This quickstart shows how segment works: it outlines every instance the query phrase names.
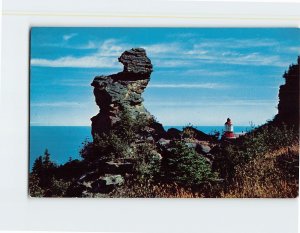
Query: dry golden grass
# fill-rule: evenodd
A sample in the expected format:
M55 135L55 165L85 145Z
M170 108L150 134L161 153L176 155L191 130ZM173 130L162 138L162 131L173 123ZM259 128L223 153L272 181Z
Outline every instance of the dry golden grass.
M236 175L234 179L233 184L229 187L229 191L225 193L221 193L221 197L230 198L294 198L298 196L299 183L298 185L299 177L298 178L299 161L299 145L297 141L293 146L283 148L261 156L259 156L245 165L237 167L236 171Z
M235 177L227 192L223 191L217 191L216 187L211 186L213 192L207 192L208 190L201 192L195 192L190 189L181 187L175 184L159 184L155 185L147 182L143 183L132 181L114 191L106 197L133 198L198 198L211 197L234 198L294 198L298 196L299 182L298 174L299 164L299 145L297 141L293 146L282 148L271 153L267 153L252 160L246 164L237 167Z
M198 198L205 197L200 193L196 192L192 192L190 189L182 188L175 184L169 185L171 184L161 184L155 185L148 183L150 184L141 184L135 183L137 184L127 185L126 186L119 189L110 194L110 196L116 198L116 197L123 198Z

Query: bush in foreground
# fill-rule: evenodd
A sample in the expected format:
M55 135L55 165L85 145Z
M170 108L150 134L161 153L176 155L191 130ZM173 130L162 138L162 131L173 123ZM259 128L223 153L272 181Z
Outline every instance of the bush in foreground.
M182 142L178 141L173 143L170 147L171 148L168 153L164 155L162 162L161 171L161 177L164 182L169 183L175 183L183 187L191 187L195 188L201 185L209 183L215 181L217 177L216 173L212 171L211 166L205 158L197 153L194 148L187 148L189 147Z

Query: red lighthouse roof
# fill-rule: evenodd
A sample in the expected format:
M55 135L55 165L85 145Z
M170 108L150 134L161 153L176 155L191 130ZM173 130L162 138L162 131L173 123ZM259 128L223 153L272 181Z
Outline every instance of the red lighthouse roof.
M227 125L232 125L232 123L230 118L227 118L227 121L224 123Z

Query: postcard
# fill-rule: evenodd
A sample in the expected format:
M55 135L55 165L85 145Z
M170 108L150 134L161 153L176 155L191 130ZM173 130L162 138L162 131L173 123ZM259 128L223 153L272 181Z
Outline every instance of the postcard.
M150 198L292 198L298 196L299 176L299 96L300 30L295 28L153 28L99 27L32 27L30 35L30 136L29 193L31 197Z

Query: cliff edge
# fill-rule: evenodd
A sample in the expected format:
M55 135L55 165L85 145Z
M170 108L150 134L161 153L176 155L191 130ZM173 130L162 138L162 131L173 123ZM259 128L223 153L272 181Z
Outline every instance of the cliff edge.
M299 88L300 72L299 67L300 59L299 55L297 62L297 64L293 64L289 67L288 71L284 73L283 77L285 80L285 84L280 86L279 93L279 97L278 112L274 119L276 123L283 122L289 126L293 126L299 129Z

